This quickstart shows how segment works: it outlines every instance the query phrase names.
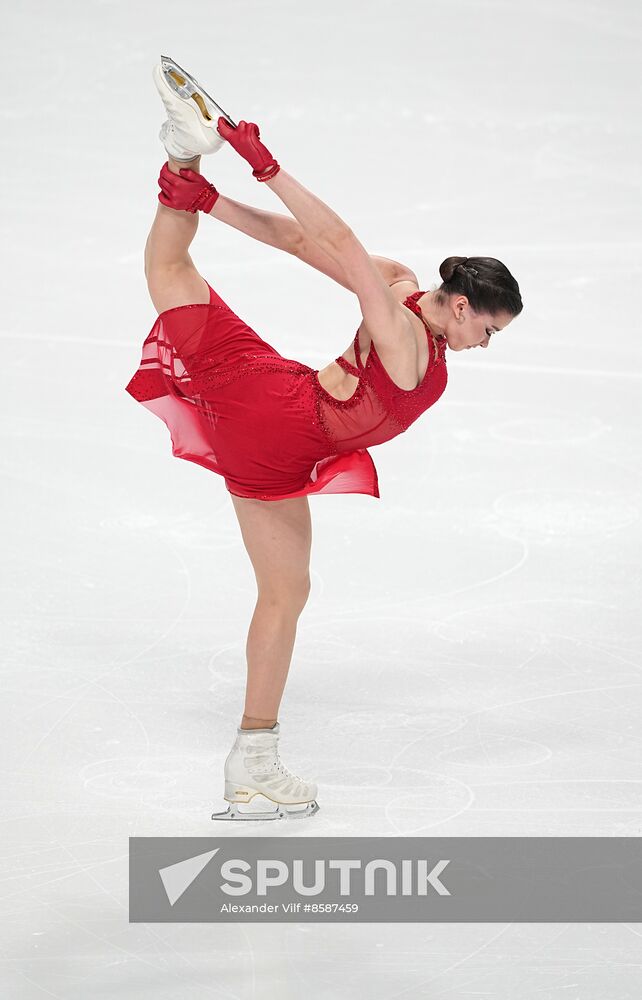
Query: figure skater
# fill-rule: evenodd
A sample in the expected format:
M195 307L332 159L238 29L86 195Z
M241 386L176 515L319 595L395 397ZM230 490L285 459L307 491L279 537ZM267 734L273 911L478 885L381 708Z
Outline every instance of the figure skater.
M294 646L297 624L310 592L311 523L308 494L359 493L379 497L377 471L367 449L400 435L443 395L447 381L446 352L488 346L492 335L506 328L523 307L517 281L499 260L488 257L449 257L440 265L441 286L423 292L413 271L401 263L368 254L348 224L283 169L261 141L258 125L233 121L187 71L165 55L152 74L168 115L159 134L169 159L160 171L158 205L145 250L145 274L157 318L143 346L141 363L126 390L165 422L170 432L173 454L223 476L256 577L258 596L247 639L247 676L244 713L225 765L225 798L231 805L214 819L277 819L311 815L318 810L316 784L289 772L280 761L278 714ZM283 356L240 319L198 272L188 251L198 226L198 210L293 255L337 281L357 296L363 320L345 353L320 370ZM293 217L262 211L224 197L200 172L200 155L214 153L228 144L287 206ZM309 323L310 311L300 314L301 325ZM252 810L267 798L270 809ZM256 799L248 812L238 806Z

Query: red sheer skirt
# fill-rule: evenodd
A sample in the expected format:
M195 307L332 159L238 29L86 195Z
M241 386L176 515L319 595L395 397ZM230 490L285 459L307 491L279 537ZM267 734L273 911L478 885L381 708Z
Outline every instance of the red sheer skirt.
M179 306L160 313L144 343L140 365L126 387L128 393L165 423L170 433L173 455L200 465L224 477L227 490L234 495L265 500L278 500L311 494L358 493L379 497L377 470L366 448L336 437L329 424L332 399L318 383L317 370L282 356L236 315L210 286L210 303Z

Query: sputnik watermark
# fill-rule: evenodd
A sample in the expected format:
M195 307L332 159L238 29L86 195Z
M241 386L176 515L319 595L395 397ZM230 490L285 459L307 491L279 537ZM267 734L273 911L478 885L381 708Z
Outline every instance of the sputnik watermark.
M130 838L130 921L216 921L241 917L250 920L474 921L615 922L642 920L642 854L640 838L465 838L313 838L251 837L249 838Z

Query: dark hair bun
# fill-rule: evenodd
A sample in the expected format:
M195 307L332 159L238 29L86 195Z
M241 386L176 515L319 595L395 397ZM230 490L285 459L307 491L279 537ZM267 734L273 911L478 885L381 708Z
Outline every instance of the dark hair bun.
M439 269L440 276L444 282L448 282L452 280L456 270L460 265L464 264L468 261L469 257L458 257L452 256L443 261Z

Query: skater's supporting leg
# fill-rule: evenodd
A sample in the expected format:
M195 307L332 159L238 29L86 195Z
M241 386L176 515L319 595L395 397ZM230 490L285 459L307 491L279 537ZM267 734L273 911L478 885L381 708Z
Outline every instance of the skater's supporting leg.
M149 292L157 312L191 303L207 303L209 299L209 290L206 282L196 269L188 251L198 227L198 214L185 211L177 211L158 202L156 213L145 247L145 271ZM187 166L200 173L200 156L186 164L169 158L168 162L171 172L178 173L181 167Z
M244 715L240 724L242 728L270 728L278 719L278 713L291 661L295 641L298 620L307 599L306 591L281 595L274 598L265 594L258 597L248 634L246 646L247 668L247 683Z
M231 496L239 522L243 539L254 569L258 591L258 597L247 639L247 682L244 715L240 725L244 728L269 728L277 719L294 647L298 620L308 598L310 590L309 564L311 545L311 519L307 497L267 502Z

